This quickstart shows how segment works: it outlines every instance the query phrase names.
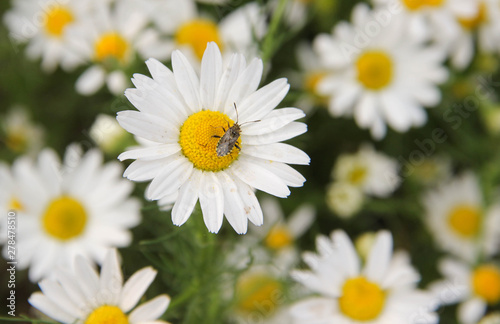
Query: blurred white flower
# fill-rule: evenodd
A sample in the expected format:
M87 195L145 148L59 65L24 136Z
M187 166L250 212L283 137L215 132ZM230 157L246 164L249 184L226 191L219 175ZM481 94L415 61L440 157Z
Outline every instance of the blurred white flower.
M163 294L136 307L137 303L142 299L145 292L156 276L157 271L150 267L146 267L136 272L124 283L118 254L116 249L110 249L106 255L99 275L89 261L80 255L76 256L72 270L64 269L58 269L54 271L54 279L45 279L38 283L41 291L33 293L28 300L31 305L58 322L65 324L127 323L134 324L169 324L166 322L158 319L166 310L170 302L170 296Z
M363 192L368 195L379 197L388 197L398 187L401 181L398 174L399 166L398 162L394 159L380 152L375 151L371 145L366 144L361 147L357 153L351 154L343 154L339 156L332 171L332 177L335 181L348 183L350 185L358 188Z
M77 66L85 62L78 55L78 53L74 52L69 45L70 37L68 33L68 27L79 24L84 17L88 16L92 8L96 1L91 1L67 0L63 1L45 0L15 0L13 3L13 8L4 15L4 21L9 29L9 33L11 40L18 42L29 42L26 52L27 56L32 59L36 59L41 58L41 68L47 72L53 72L59 64L64 70L72 70Z
M31 121L27 112L25 109L19 106L16 106L11 108L9 112L4 116L0 122L1 132L5 135L3 140L7 148L16 153L22 153L30 155L36 154L43 145L45 132L43 128L35 124Z
M146 197L151 200L164 199L161 204L174 204L171 215L174 224L179 226L186 223L199 199L205 223L209 231L217 233L222 225L224 215L236 232L242 234L247 232L248 220L258 226L263 224L263 216L259 203L254 193L254 188L279 197L287 197L290 193L289 187L301 187L306 179L287 164L308 164L310 160L306 153L292 146L281 142L306 132L308 126L295 120L305 116L298 108L273 109L283 100L289 89L286 79L279 79L257 90L262 77L263 65L261 59L254 59L247 65L242 54L235 54L224 64L216 43L209 43L202 60L200 77L179 50L172 54L173 72L156 60L151 59L146 62L153 78L135 73L133 81L137 88L127 90L125 94L139 111L122 111L118 113L117 120L123 128L137 136L150 141L147 146L122 153L119 160L136 159L125 171L124 176L133 181L153 180L146 191ZM220 146L219 141L237 121L242 128L232 137L232 146Z
M479 324L500 324L500 312L493 312L483 317L478 323Z
M118 149L122 147L124 143L129 137L129 133L127 132L120 126L115 118L105 114L99 114L96 118L90 129L89 134L93 141L98 145L100 149L107 153L115 152Z
M304 253L304 260L311 270L297 270L291 273L293 278L319 295L300 301L290 309L296 323L341 323L345 324L372 323L383 324L387 323L410 324L423 323L432 324L438 322L438 316L434 313L433 296L429 293L415 288L421 277L411 265L408 256L404 253L393 253L393 243L391 234L386 231L378 232L368 257L363 267L350 238L341 230L333 231L330 238L321 235L316 239L318 254L308 252Z
M366 4L357 4L353 10L351 23L341 22L336 25L331 35L321 34L314 39L314 47L325 67L331 71L319 85L319 92L330 97L329 106L330 113L334 116L353 116L359 127L370 129L372 136L376 139L382 139L386 133L386 123L397 132L406 132L413 126L422 126L427 122L427 116L423 106L435 106L441 101L441 94L437 85L447 80L448 72L442 65L446 54L444 50L406 36L402 27L403 22L395 19L381 24L378 20L380 12L370 10Z
M444 275L445 279L431 284L430 288L434 293L438 301L443 305L460 303L457 310L457 316L461 324L474 324L478 322L485 313L488 305L494 306L500 303L500 267L492 263L481 263L475 266L470 265L450 258L444 258L439 263L439 270Z
M360 188L346 182L334 182L328 186L326 193L326 202L328 206L334 213L340 217L345 218L349 218L353 216L360 211L363 205L364 201L364 194Z
M13 167L13 181L17 182L10 202L19 206L17 220L18 236L16 248L22 257L18 258L18 269L26 269L29 265L29 279L34 282L52 273L53 267L60 264L68 265L77 253L101 263L108 247L127 247L132 239L129 229L140 222L140 204L138 200L129 197L133 187L131 183L121 178L122 168L119 163L111 162L104 164L101 152L93 149L82 156L79 146L72 145L67 148L63 166L53 150L45 149L40 153L36 165L24 159ZM7 246L4 246L3 253L7 258Z
M469 262L473 262L481 255L491 255L499 251L500 247L500 206L487 207L484 203L484 199L476 176L470 172L440 184L437 188L428 191L423 198L426 216L425 220L430 231L441 248Z
M128 81L123 70L130 66L138 53L145 59L154 56L159 59L168 58L169 49L168 44L162 42L157 32L153 29L147 28L148 18L140 3L133 0L122 0L114 2L104 1L97 4L91 15L87 16L80 24L69 27L68 32L71 39L71 46L86 62L93 63L76 81L76 89L80 94L87 95L93 94L106 84L112 94L121 94L128 85Z

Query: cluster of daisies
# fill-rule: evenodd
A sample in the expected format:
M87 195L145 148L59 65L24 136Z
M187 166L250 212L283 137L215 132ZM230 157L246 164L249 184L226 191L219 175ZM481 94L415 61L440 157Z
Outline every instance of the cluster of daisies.
M300 72L270 81L279 48L311 22L311 8L322 1L285 0L232 2L181 0L15 0L3 17L15 46L24 46L28 58L40 61L41 69L49 74L60 68L67 73L81 73L76 80L75 93L90 96L99 92L123 97L136 109L120 110L115 117L104 113L95 116L87 134L96 146L86 150L76 142L68 145L62 158L43 142L48 133L21 108L15 106L0 122L6 148L17 156L10 164L0 161L0 242L4 258L9 259L11 243L15 237L18 270L26 270L30 281L40 286L27 302L58 323L167 324L170 296L164 293L146 302L144 295L159 271L148 266L124 276L118 247L126 254L135 241L132 232L147 220L144 211L155 209L159 218L169 217L173 225L182 226L198 215L204 222L203 233L193 232L193 238L210 237L227 228L240 235L220 244L222 267L228 268L216 306L224 302L229 310L220 316L235 323L437 324L441 310L454 303L459 324L499 324L500 288L500 198L486 189L485 179L471 170L455 173L452 160L446 156L433 153L445 135L439 127L431 135L435 142L416 145L427 153L417 163L378 148L386 138L408 132L413 127L424 127L429 118L425 109L439 105L445 95L441 89L454 74L465 73L476 57L500 53L500 0L373 0L354 4L350 21L336 21L331 33L320 33L298 43L295 57ZM362 222L373 215L367 206L388 204L404 195L413 176L419 184L419 194L411 197L420 223L442 255L436 267L442 277L422 287L419 265L413 266L408 252L397 249L398 236L385 229L365 232L354 238L347 230L319 227L325 214L339 224ZM286 198L305 183L306 166L315 163L304 150L286 142L308 131L304 118L313 118L323 106L333 118L353 117L358 133L366 135L362 142L336 155L321 194L314 196L295 191L293 197L299 198L294 211L283 208L275 197ZM176 307L188 302L192 290L172 299ZM292 87L297 101L289 108L282 103ZM16 216L16 233L9 232L7 216L12 211ZM315 239L316 252L304 252L307 240ZM500 131L500 111L488 127ZM199 278L192 278L191 289L208 290L196 286ZM171 226L166 233L178 233L182 230ZM146 183L142 194L134 183ZM148 69L148 75L134 73L138 69ZM468 115L460 115L459 123L466 123ZM160 280L173 279L160 271Z

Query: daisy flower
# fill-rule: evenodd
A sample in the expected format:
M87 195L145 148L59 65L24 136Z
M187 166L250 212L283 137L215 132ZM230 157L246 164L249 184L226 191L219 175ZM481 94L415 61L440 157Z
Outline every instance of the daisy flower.
M458 33L460 28L456 20L456 16L468 17L472 18L477 13L477 8L473 1L469 0L442 0L438 1L430 0L417 1L413 0L371 0L377 9L383 9L387 11L392 15L390 19L399 19L405 22L403 26L409 36L417 39L423 41L433 40L438 43L445 42L446 44L448 38L453 37Z
M357 187L346 182L332 182L328 187L326 191L326 201L327 205L334 213L340 217L345 218L349 218L353 216L360 211L363 205L365 198L364 193Z
M500 48L498 45L500 41L499 33L500 29L500 0L470 0L469 2L475 5L475 13L472 17L459 14L455 16L459 26L459 32L454 35L455 37L450 41L449 52L451 59L451 64L458 69L463 69L467 67L474 57L475 45L475 39L477 33L477 47L480 52L489 53L497 52Z
M180 2L175 0L147 0L150 18L163 33L172 37L168 42L169 49L179 48L198 71L200 63L208 42L215 42L223 54L228 56L234 52L242 53L247 57L255 57L258 53L258 41L262 39L266 32L267 28L266 18L263 14L263 8L256 2L251 2L234 10L218 22L207 15L199 13L193 0L184 0Z
M457 310L457 316L461 324L476 324L485 314L488 306L494 306L500 304L500 265L492 263L481 263L475 266L471 266L463 262L449 258L445 258L439 262L439 270L445 276L444 280L431 284L431 288L435 293L437 297L442 304L451 304L460 303Z
M152 201L167 197L175 203L172 210L173 223L180 226L188 219L198 199L202 210L205 223L210 232L216 233L221 227L224 215L237 233L247 233L247 219L259 227L263 222L262 212L254 193L254 188L282 198L287 197L290 193L289 187L301 187L306 179L286 164L308 164L310 159L304 152L290 145L278 142L303 134L307 129L305 124L293 121L304 116L303 112L296 108L274 109L290 90L286 79L279 79L257 90L262 74L263 65L261 59L254 59L248 65L242 55L234 54L224 65L216 43L209 43L201 64L201 72L199 77L180 51L175 51L172 55L173 72L154 59L146 61L153 79L137 74L132 79L137 89L127 89L125 95L139 111L123 111L118 113L117 119L121 126L138 137L153 141L155 145L124 152L119 156L119 160L136 159L125 171L124 176L131 180L142 181L153 180L146 191L146 197ZM221 138L237 122L242 132L232 138L235 146L220 154Z
M477 178L473 173L464 173L464 174L439 185L436 189L429 190L423 197L423 204L425 208L427 226L442 249L470 262L474 261L482 254L491 255L499 251L500 217L500 206L489 207L485 206Z
M0 125L4 138L5 145L13 152L31 154L37 153L42 146L45 133L43 128L35 124L31 121L27 112L25 109L19 106L15 106L4 116L0 122Z
M438 323L438 318L431 305L432 294L416 289L416 285L420 277L411 265L406 254L402 253L392 254L392 235L386 231L380 231L376 237L369 255L363 267L351 241L342 230L332 232L330 239L324 236L319 236L317 240L318 254L310 253L304 253L304 260L312 270L306 271L292 271L292 277L320 295L300 301L291 308L292 315L297 323L378 323L396 323L400 324L415 323Z
M382 139L386 133L386 123L398 132L406 132L411 127L425 124L427 116L422 106L434 106L441 101L441 93L436 85L445 81L448 75L447 70L441 65L445 57L445 51L410 38L403 33L402 22L395 19L382 25L375 19L381 14L377 11L371 11L366 4L357 4L353 11L351 23L338 23L333 31L333 35L321 34L314 40L314 47L324 65L330 72L319 85L319 92L329 97L329 111L333 116L352 115L360 128L368 128L375 139Z
M146 267L136 272L124 283L118 254L116 249L110 249L107 253L99 275L85 258L79 255L75 259L72 271L65 269L57 269L54 274L54 279L44 279L39 284L41 291L33 293L28 300L31 305L58 322L68 324L128 323L133 324L169 324L166 322L158 319L166 310L170 301L169 296L165 294L157 296L153 299L135 307L156 276L157 271L150 267Z
M40 153L36 164L23 163L14 169L14 173L18 191L14 192L13 203L23 207L18 210L18 240L16 246L21 257L18 261L19 270L29 267L29 279L35 282L51 273L54 266L60 264L67 265L77 253L101 263L108 247L127 247L133 239L128 229L140 223L140 204L138 200L129 197L133 187L131 183L124 180L120 177L122 169L119 163L112 162L104 164L101 152L94 149L82 156L78 146L70 146L66 151L64 164L62 166L54 151L46 148ZM6 258L8 248L4 247L3 253Z
M481 319L478 323L479 324L500 324L500 312L492 312Z
M15 0L13 3L13 8L6 13L3 20L9 29L10 38L20 42L29 42L26 51L27 56L32 59L36 59L41 58L41 68L47 72L53 72L59 64L64 70L71 70L83 62L75 52L68 46L70 38L67 32L69 27L79 23L90 11L95 1L87 1L69 0L63 1L41 0Z
M109 154L117 152L122 150L127 142L133 142L133 138L118 123L114 117L104 114L98 114L89 131L89 135L94 142L98 145L100 149Z
M371 145L363 145L356 154L344 154L339 156L332 171L332 177L337 182L343 182L358 188L366 194L378 197L388 197L398 187L401 182L398 174L399 166L398 162L382 153L375 151Z
M123 70L130 66L133 62L137 53L144 58L152 56L162 59L168 55L162 53L168 51L168 46L159 39L159 34L152 29L146 27L148 20L147 16L139 3L131 0L124 0L120 1L103 1L96 4L92 14L87 16L81 23L68 30L72 40L71 46L85 61L93 63L76 81L76 91L83 95L90 95L97 92L105 83L112 94L121 94L126 87L128 82Z

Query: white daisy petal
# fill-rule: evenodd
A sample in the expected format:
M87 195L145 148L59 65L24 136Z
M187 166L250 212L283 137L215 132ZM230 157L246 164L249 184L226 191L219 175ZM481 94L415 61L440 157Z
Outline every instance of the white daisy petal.
M184 99L190 112L193 113L198 111L202 108L200 100L199 89L200 86L198 77L186 58L179 50L173 52L172 57L172 65L174 74L178 88Z
M99 290L99 277L97 273L89 264L85 258L78 256L75 261L75 272L77 277L81 278L79 285L80 289L87 299L89 299L96 295Z
M49 280L42 280L39 284L39 286L44 295L55 305L57 305L59 309L64 309L65 313L72 314L78 314L78 309L76 305L74 305L65 292L59 284L53 281Z
M234 181L238 188L237 189L243 202L246 215L253 224L260 227L263 223L263 214L259 203L251 187L244 183L240 181Z
M205 172L201 178L199 196L200 205L203 213L204 221L209 231L213 233L217 233L222 225L224 209L225 208L224 204L223 189L217 177L211 172Z
M144 113L133 111L122 111L117 113L117 121L122 127L131 133L154 142L161 143L174 143L178 141L178 132L175 132L175 127L167 128L170 122L162 118Z
M304 152L288 144L280 143L275 143L271 144L254 146L252 145L243 147L241 152L248 155L266 160L269 160L293 164L302 164L306 165L309 164L310 160L309 156Z
M191 175L182 186L179 191L179 194L175 203L172 210L172 220L174 225L180 226L185 223L191 214L196 203L197 202L200 188L200 184L202 176L202 172L196 169L194 169Z
M205 109L210 109L214 108L216 91L219 85L219 81L222 74L222 59L220 51L215 43L212 42L207 44L207 49L204 54L201 64L200 93L201 106Z
M304 117L305 115L303 111L297 108L283 108L271 111L268 115L265 116L265 119L255 123L248 123L242 126L242 132L246 135L260 135L273 132L281 128L295 120Z
M182 148L176 143L174 144L163 144L150 147L143 148L130 150L120 154L117 158L121 161L129 159L139 159L139 158L143 160L164 158L172 155L179 152Z
M245 234L247 231L247 211L245 210L245 206L242 200L241 195L244 193L240 193L237 186L230 176L224 172L225 173L219 173L218 176L223 192L224 200L224 213L226 216L226 218L235 231L239 234Z
M151 321L156 319L163 315L167 308L170 302L169 296L165 295L159 295L153 299L141 305L131 312L128 318L132 324L137 323L142 323Z
M188 179L192 172L193 168L192 164L184 158L179 156L178 158L174 159L171 163L166 166L164 171L156 177L155 177L146 191L146 196L149 199L155 200L159 199L168 194L179 189L182 184Z
M30 304L40 310L47 315L52 318L63 323L72 323L76 320L75 316L71 315L67 313L63 310L59 308L59 306L50 301L47 297L42 294L37 292L32 294L28 300Z
M216 93L214 106L213 110L221 111L225 111L226 108L232 108L234 103L232 102L225 102L228 96L231 88L236 81L240 73L240 69L241 61L245 59L241 55L233 54L230 59L221 77L218 88Z
M91 95L101 88L105 81L105 71L101 67L97 66L92 66L83 73L77 80L75 86L77 92L83 95Z
M150 267L146 267L136 272L127 280L123 286L121 297L119 304L120 309L127 313L136 305L144 293L153 281L156 276L157 271Z
M473 298L464 303L460 304L457 311L458 313L458 317L461 322L465 324L470 324L477 323L486 312L487 304L479 298Z
M116 249L111 249L107 254L106 259L101 269L100 278L100 289L104 292L103 296L104 295L108 298L107 303L114 305L118 303L122 285L123 285L123 278L120 266Z
M285 141L292 138L307 132L307 125L304 123L297 122L293 122L283 127L278 130L271 133L251 136L248 136L244 134L241 135L242 141L249 145L261 145L274 143L278 142Z
M377 235L371 251L368 257L365 267L365 275L371 280L376 282L380 282L387 271L392 254L392 237L390 233L386 231L380 231Z
M263 87L245 98L238 106L240 110L239 115L241 121L249 121L258 120L269 113L273 109L281 102L288 92L290 87L286 79L278 79Z

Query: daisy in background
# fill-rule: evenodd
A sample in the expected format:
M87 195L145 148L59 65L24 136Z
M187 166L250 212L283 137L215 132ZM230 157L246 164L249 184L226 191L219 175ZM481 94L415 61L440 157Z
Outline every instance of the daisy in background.
M4 15L4 21L9 29L9 37L13 40L24 43L29 42L26 51L27 56L31 59L36 59L41 58L41 63L42 69L46 72L53 72L59 64L63 69L68 71L72 70L76 67L85 62L71 48L69 45L70 38L68 34L68 28L80 23L82 19L88 15L96 1L60 0L12 0L13 8Z
M352 154L344 154L339 156L332 171L332 178L337 182L343 182L358 188L367 195L383 198L388 196L393 193L395 189L399 186L401 180L398 173L400 167L397 161L382 153L378 152L369 144L365 144L360 147L359 152Z
M18 253L24 257L18 259L19 270L29 268L29 279L34 282L52 273L53 266L68 265L76 254L80 254L99 263L103 262L107 247L128 247L132 239L129 229L140 222L140 202L129 196L134 186L121 178L122 168L119 163L111 162L103 164L102 153L95 149L82 155L81 150L77 145L67 147L63 166L53 150L45 149L39 154L36 164L23 160L12 167L15 183L12 187L14 191L11 197L11 204L19 205L17 221L18 235L17 245ZM6 245L3 250L4 257L8 257Z
M171 49L180 49L195 68L199 71L199 66L208 42L215 42L225 57L237 52L244 54L248 59L258 56L258 43L264 36L267 30L266 16L263 8L256 2L251 2L236 9L223 18L215 17L215 18L198 11L195 2L191 0L178 1L174 0L141 0L141 4L146 2L150 18L163 33L169 36L168 45Z
M153 57L160 59L166 58L172 49L160 39L159 35L153 28L146 28L149 21L144 9L139 2L131 0L123 0L121 1L103 1L96 4L92 14L87 16L80 24L70 27L68 32L71 38L71 45L74 51L78 52L83 59L92 64L78 79L75 86L77 91L83 95L91 95L100 89L105 83L112 94L121 94L128 85L124 70L131 66L138 54L144 58Z
M350 218L360 211L365 201L365 195L359 188L346 182L335 182L335 181L328 185L326 192L326 201L328 208L341 218Z
M425 219L428 227L441 249L451 253L468 262L474 262L481 256L491 256L500 250L500 204L489 207L485 205L482 193L477 178L474 174L468 172L440 184L437 188L428 191L423 198L423 204L425 208Z
M313 45L324 67L331 70L318 86L319 93L329 97L329 111L335 117L352 115L360 128L369 129L375 139L382 139L386 133L386 123L397 132L406 132L413 126L423 126L428 118L423 107L437 105L441 99L441 94L437 85L447 80L448 72L442 65L446 55L445 51L407 36L400 20L394 19L382 24L377 21L381 13L375 10L371 11L366 4L357 4L353 10L351 23L340 23L336 25L331 35L321 34L316 37ZM378 28L371 28L374 24Z
M440 303L444 305L460 303L457 310L457 316L461 324L476 324L485 314L488 306L495 306L500 304L500 265L495 263L483 262L473 266L469 264L449 258L445 258L439 262L439 269L446 279L431 284L431 289L435 294Z
M16 153L22 153L30 155L36 154L43 145L45 132L42 127L32 122L28 113L23 107L17 106L13 106L10 110L2 119L0 122L0 127L4 144L8 149Z
M98 114L89 131L89 135L94 142L98 145L101 150L108 154L116 154L122 151L126 147L130 146L134 141L130 133L126 132L118 123L114 117L104 114Z
M500 0L470 0L469 2L475 4L475 13L472 17L468 15L457 14L455 18L459 26L459 32L454 35L449 44L449 52L452 66L461 70L467 67L474 57L476 45L475 40L477 36L477 46L479 53L497 53L500 49L499 43L500 41Z
M99 275L88 260L78 254L74 261L74 267L70 270L61 268L54 271L54 279L45 279L38 283L41 291L33 293L28 300L31 305L58 322L66 324L128 323L133 324L169 324L162 320L158 320L165 312L170 302L170 297L165 294L160 295L149 301L135 307L142 298L145 292L156 276L157 271L150 267L146 267L136 272L124 283L118 254L116 249L110 249L107 253Z
M493 312L483 317L478 323L479 324L499 324L500 322L500 312Z
M298 108L274 109L287 94L289 87L286 79L279 79L257 90L262 76L263 64L260 59L253 59L248 65L242 54L234 54L224 63L216 43L209 43L201 64L201 72L199 77L180 50L172 54L173 72L154 59L146 61L153 78L138 74L134 74L135 89L127 89L125 95L139 111L123 111L118 113L117 120L123 128L141 138L147 139L155 144L122 153L119 160L136 159L125 171L124 176L133 181L152 181L146 192L146 199L157 200L167 197L173 203L172 216L173 223L179 226L186 222L199 199L205 223L210 232L218 232L222 224L224 214L236 232L242 234L247 232L247 219L258 226L263 225L263 215L258 201L254 193L254 188L284 199L291 193L288 187L301 187L306 179L287 164L309 164L310 159L304 152L290 145L278 142L290 139L307 131L306 125L295 120L304 117L304 113ZM241 127L241 136L234 136L235 145L222 154L217 153L220 139L236 121Z
M294 319L294 323L331 323L356 324L361 322L382 324L389 323L407 324L414 323L438 323L438 316L434 313L433 298L432 294L415 288L421 277L411 265L408 256L402 252L393 254L393 243L391 234L386 231L378 232L370 252L363 265L351 241L344 231L339 230L332 232L330 238L323 236L317 237L317 246L318 254L307 252L302 257L311 270L296 270L291 274L294 279L319 295L310 297L296 303L291 309L291 313Z

